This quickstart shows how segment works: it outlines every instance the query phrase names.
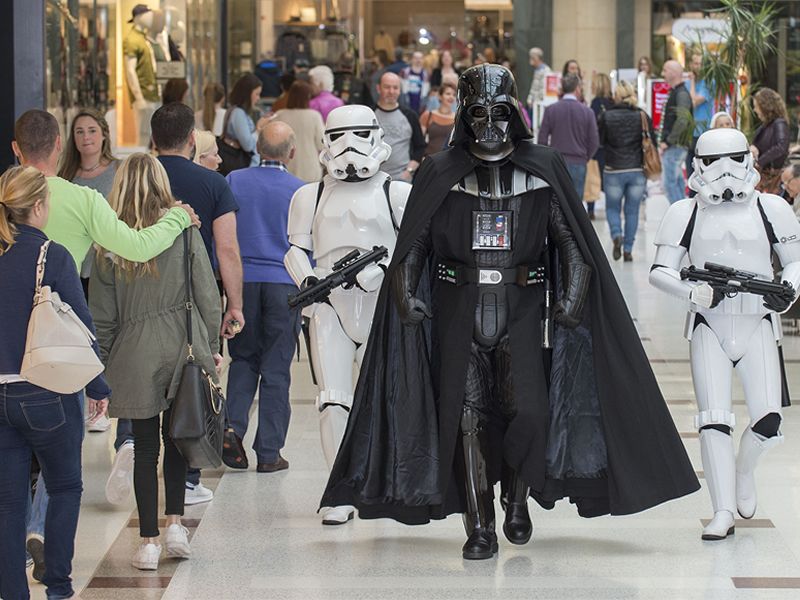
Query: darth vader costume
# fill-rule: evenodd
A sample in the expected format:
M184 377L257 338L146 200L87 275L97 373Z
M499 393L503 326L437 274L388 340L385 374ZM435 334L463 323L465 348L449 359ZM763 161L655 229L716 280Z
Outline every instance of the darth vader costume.
M464 558L489 558L497 551L492 486L501 480L505 536L513 543L527 543L532 531L526 504L528 494L549 509L566 496L584 517L631 514L695 491L700 487L655 379L633 323L601 247L572 184L562 158L552 149L534 144L521 112L511 72L497 65L481 65L464 71L459 81L459 109L450 148L425 159L414 182L394 254L378 302L346 432L321 503L325 506L353 504L362 518L391 518L407 524L419 524L463 512L468 539L463 549Z

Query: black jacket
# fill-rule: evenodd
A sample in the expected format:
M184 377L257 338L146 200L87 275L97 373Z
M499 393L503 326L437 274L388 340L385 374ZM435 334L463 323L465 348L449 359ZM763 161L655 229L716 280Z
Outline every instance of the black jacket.
M613 171L636 169L643 168L642 136L643 129L641 115L644 115L647 122L648 133L655 145L655 136L650 118L638 108L625 104L616 104L601 114L599 118L599 128L600 142L605 150L606 169Z
M531 397L517 426L505 433L504 457L530 487L542 505L551 508L555 498L602 492L607 512L627 515L696 491L700 487L642 347L637 332L603 250L571 182L564 161L556 151L523 140L509 160L550 184L585 260L592 268L592 282L581 325L576 331L555 327L550 398ZM421 524L465 509L454 480L454 456L474 314L477 289L467 290L451 310L438 312L451 335L441 340L429 320L418 326L402 325L389 290L395 269L447 197L451 186L475 168L477 161L459 145L430 156L422 164L410 196L393 256L382 285L346 431L321 502L322 506L356 505L361 519L388 517L409 524ZM552 427L558 430L565 402L570 405L588 392L598 400L608 459L608 473L597 481L585 483L583 492L548 476L545 452L557 438L546 432ZM537 343L528 320L541 318L512 300L510 311L512 353L522 356ZM430 281L423 275L416 296L425 301L431 301ZM513 370L514 385L528 382L524 359ZM576 355L572 362L565 361L558 348ZM433 371L441 372L439 383L433 380Z
M767 124L760 126L757 130L754 137L753 144L759 149L759 155L757 159L758 166L762 168L782 168L788 156L789 148L789 127L786 121L782 118L777 118Z
M680 141L685 130L689 125L688 121L680 115L679 109L686 109L693 115L693 105L690 94L683 82L672 89L665 105L662 119L661 141L666 143L670 146L686 147Z

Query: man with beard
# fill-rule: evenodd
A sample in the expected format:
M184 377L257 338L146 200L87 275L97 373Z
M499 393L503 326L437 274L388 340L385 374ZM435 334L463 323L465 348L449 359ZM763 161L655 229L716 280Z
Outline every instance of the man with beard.
M501 480L505 535L511 543L525 544L533 533L526 502L530 494L546 509L568 496L583 517L633 513L698 490L698 483L655 380L626 306L560 155L534 143L521 113L511 72L497 65L485 64L468 69L459 80L459 111L450 148L425 160L414 183L393 257L382 288L345 436L321 505L356 505L361 518L389 517L407 524L419 524L462 512L468 538L461 552L465 559L488 559L497 552L492 485Z

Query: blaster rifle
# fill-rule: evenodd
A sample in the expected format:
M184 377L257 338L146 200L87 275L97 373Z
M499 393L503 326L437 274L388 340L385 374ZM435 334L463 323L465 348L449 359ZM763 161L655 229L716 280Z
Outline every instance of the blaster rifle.
M370 264L375 264L388 256L388 249L383 246L376 246L370 251L360 255L358 250L353 250L333 265L333 270L331 274L298 293L288 297L288 304L290 308L305 307L317 302L322 302L328 297L333 289L342 286L352 286L356 284L356 275Z
M705 262L704 269L691 266L681 269L680 274L682 280L708 283L713 288L718 290L731 299L739 293L749 293L762 296L771 295L776 295L790 302L795 299L795 291L791 284L759 279L756 274L709 262Z

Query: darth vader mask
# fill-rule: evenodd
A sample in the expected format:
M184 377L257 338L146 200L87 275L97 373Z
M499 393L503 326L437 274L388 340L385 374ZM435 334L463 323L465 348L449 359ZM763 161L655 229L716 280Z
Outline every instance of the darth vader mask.
M522 113L513 76L509 70L499 65L484 64L467 69L460 77L458 86L459 108L451 145L465 144L471 153L484 160L498 160L508 156L522 139L530 139L532 135Z

